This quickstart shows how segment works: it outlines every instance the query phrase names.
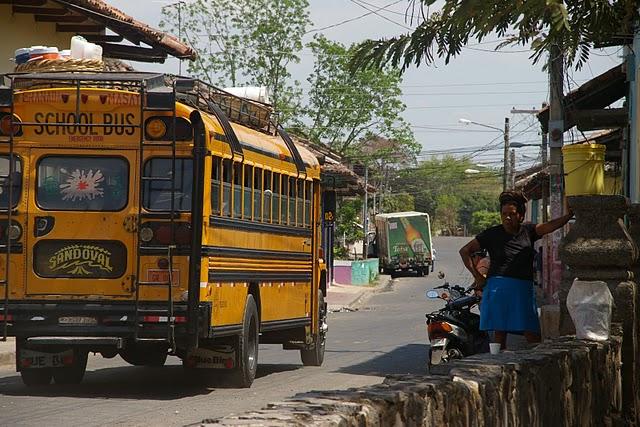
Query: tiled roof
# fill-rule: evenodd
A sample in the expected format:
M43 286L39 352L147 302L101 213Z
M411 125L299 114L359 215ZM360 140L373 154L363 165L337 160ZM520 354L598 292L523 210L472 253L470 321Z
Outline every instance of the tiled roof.
M66 33L75 33L83 36L88 40L103 46L103 57L150 62L164 62L168 55L191 60L196 58L196 51L180 41L175 36L154 28L132 17L100 0L31 0L27 3L21 0L8 0L12 5L12 14L30 14L34 16L36 22L50 22L56 24L56 31ZM104 34L107 28L115 34ZM121 44L124 39L128 40L131 44ZM141 42L149 47L140 46Z

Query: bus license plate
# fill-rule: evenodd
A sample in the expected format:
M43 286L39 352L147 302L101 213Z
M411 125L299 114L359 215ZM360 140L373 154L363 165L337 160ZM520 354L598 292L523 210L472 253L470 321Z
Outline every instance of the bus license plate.
M58 353L48 353L25 349L21 349L19 353L19 362L21 367L26 368L48 368L63 367L71 365L73 363L74 355L73 349Z
M169 281L169 270L151 269L147 271L147 278L148 282L159 283L165 283ZM179 270L172 270L172 286L179 286Z
M97 319L93 317L77 316L67 316L63 317L59 317L59 324L70 325L72 326L75 325L83 326L88 325L97 325Z

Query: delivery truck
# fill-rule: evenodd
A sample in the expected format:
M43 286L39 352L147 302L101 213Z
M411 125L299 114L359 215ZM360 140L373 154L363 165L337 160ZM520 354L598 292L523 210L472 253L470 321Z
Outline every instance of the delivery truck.
M377 250L380 261L380 273L389 274L393 278L408 272L415 272L419 276L429 275L429 270L433 271L434 260L429 217L427 213L411 211L407 212L400 212L379 214L375 217L377 241Z

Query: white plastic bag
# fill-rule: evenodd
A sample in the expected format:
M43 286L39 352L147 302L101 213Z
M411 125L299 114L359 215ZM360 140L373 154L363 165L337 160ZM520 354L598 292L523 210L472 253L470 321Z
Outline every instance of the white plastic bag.
M575 279L568 294L566 303L570 315L576 328L576 338L597 341L603 341L609 338L613 300L612 296L606 283L602 281L582 281Z

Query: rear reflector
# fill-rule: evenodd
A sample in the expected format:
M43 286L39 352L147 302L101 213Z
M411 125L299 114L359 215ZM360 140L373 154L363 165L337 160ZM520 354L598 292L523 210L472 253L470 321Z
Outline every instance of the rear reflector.
M142 319L143 322L148 323L163 323L168 322L168 317L166 316L144 316ZM174 316L173 319L175 323L186 323L186 316Z
M7 316L6 314L6 320L8 321L12 321L14 320L14 316L12 314L8 314ZM4 314L0 314L0 321L5 321L5 315Z

